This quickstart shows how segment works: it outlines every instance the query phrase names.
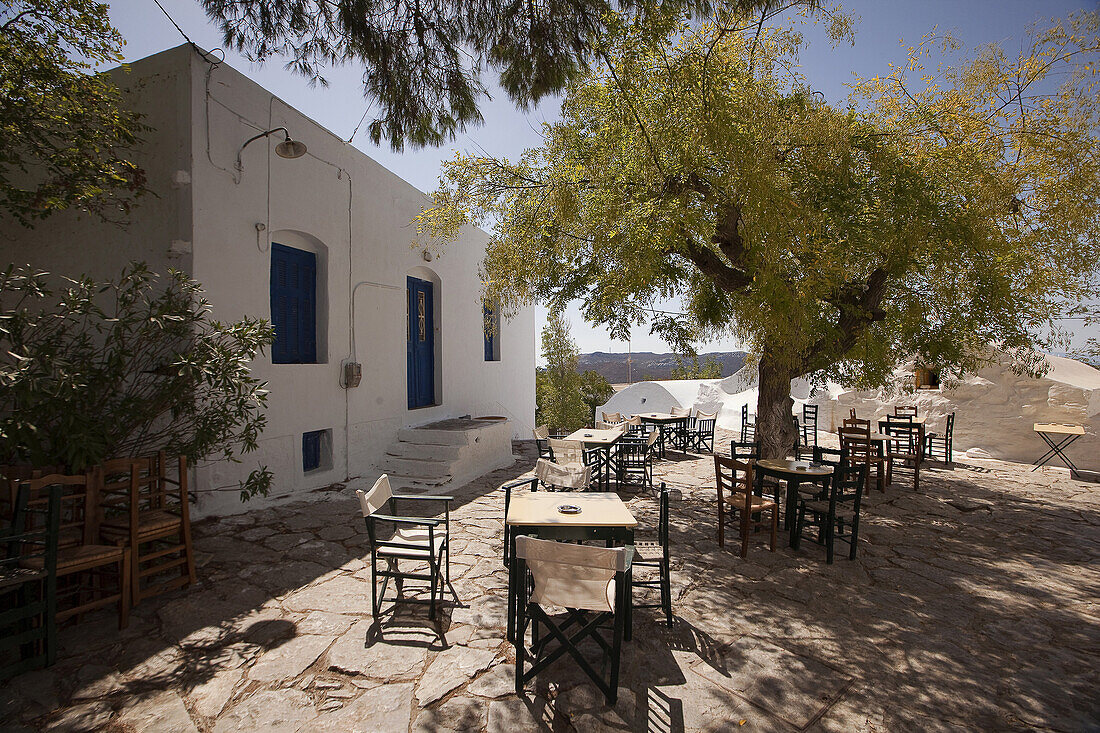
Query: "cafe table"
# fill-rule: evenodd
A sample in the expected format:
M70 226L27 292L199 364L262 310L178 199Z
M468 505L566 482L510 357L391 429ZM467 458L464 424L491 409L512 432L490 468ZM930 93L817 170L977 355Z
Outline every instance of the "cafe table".
M917 428L918 436L918 454L922 462L924 458L925 435L926 427L925 425L927 417L924 416L920 417L914 417L907 419L894 417L893 421L885 419L878 421L879 431L888 435L888 425L906 424L911 421L912 425Z
M822 492L827 492L833 473L833 467L827 464L816 464L805 461L782 459L762 459L755 462L754 469L757 493L762 489L762 480L765 475L786 481L787 489L784 504L784 529L790 529L794 525L798 488L801 482L818 483L822 484Z
M600 489L608 489L610 485L610 479L612 462L611 451L612 447L621 440L626 431L619 428L603 429L582 428L566 436L563 440L580 442L584 444L585 449L598 449L599 464L596 468L597 481Z
M514 641L516 617L516 589L520 580L513 538L519 535L531 535L543 540L566 541L594 541L617 546L630 546L634 544L634 532L637 522L627 506L614 492L546 492L534 491L517 493L511 499L505 522L509 529L508 535L511 539L509 574L507 632L509 641ZM629 640L631 635L631 571L628 566L626 578L627 588L626 597L625 638ZM562 507L580 510L572 513L562 511Z
M687 424L690 419L689 415L681 416L668 413L641 413L634 416L641 418L643 423L647 423L655 425L659 431L659 450L661 458L665 458L666 442L666 433L672 425L681 424L678 432L682 435L686 435ZM673 448L686 449L686 446L673 445Z
M1071 424L1054 424L1034 423L1033 429L1044 441L1048 447L1047 452L1033 463L1033 472L1044 465L1056 454L1071 471L1071 477L1077 476L1079 472L1076 466L1065 453L1065 449L1086 434L1083 425Z

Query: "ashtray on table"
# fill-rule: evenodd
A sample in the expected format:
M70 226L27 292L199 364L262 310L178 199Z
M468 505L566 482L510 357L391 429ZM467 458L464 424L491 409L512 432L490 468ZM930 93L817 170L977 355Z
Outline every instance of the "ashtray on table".
M569 504L558 505L557 510L558 512L564 514L579 514L581 511L580 506Z

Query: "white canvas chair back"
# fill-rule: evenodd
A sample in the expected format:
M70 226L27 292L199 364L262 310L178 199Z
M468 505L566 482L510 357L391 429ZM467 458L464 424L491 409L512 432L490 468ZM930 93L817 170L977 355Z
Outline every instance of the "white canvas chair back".
M609 428L615 427L610 423L602 421L595 421L595 429L604 430L611 429Z
M620 412L610 413L603 412L601 414L604 422L613 424L621 422L623 420L623 416Z
M544 484L558 488L575 489L587 488L591 483L591 466L585 466L578 464L565 464L553 463L545 459L539 459L536 464L535 475Z
M534 580L535 591L529 599L539 605L607 612L615 612L615 573L626 571L626 554L624 548L603 548L541 540L521 535L516 538L516 555L525 560Z
M652 430L649 435L646 442L648 448L652 449L659 438L659 430Z
M549 436L548 424L543 424L534 428L533 433L535 440L547 440Z
M582 442L553 439L549 439L549 444L556 463L563 464L584 464L584 447Z
M643 424L640 416L635 415L626 420L624 424L629 427L639 427Z
M685 417L690 416L690 408L671 407L669 414L678 417Z
M717 411L713 413L706 413L699 410L696 415L696 419L700 421L706 420L715 419L717 415Z
M385 506L393 495L387 474L382 474L369 491L365 492L361 490L356 491L360 504L363 517L367 517L375 513Z

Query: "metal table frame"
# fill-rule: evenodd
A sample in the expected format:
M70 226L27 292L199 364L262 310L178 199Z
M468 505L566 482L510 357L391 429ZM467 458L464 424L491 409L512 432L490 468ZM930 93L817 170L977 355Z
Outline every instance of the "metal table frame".
M1057 455L1071 471L1071 476L1078 476L1080 471L1064 451L1077 440L1085 435L1084 426L1065 424L1051 424L1035 423L1033 429L1044 441L1049 447L1046 453L1034 462L1032 471L1037 470ZM1057 439L1051 437L1052 435L1061 436Z
M648 423L656 426L659 432L658 444L661 458L665 458L666 454L666 431L669 425L676 423L684 423L684 431L686 435L687 424L690 420L690 415L686 416L674 416L668 413L667 417L655 417L656 414L664 415L664 413L653 413L648 416L644 414L640 414L639 416L643 423ZM674 445L672 447L686 452L686 446L678 447ZM672 444L670 439L667 443Z
M787 486L786 495L784 501L784 529L789 530L794 526L795 518L795 508L797 501L798 486L804 482L821 484L823 493L829 492L832 473L815 475L807 472L790 469L771 468L763 465L758 461L753 464L755 491L758 495L762 492L762 480L764 476L771 476L785 481Z

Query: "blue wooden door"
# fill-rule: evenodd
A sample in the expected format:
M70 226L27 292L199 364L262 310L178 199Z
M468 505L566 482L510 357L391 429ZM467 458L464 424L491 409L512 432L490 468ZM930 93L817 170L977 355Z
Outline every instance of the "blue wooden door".
M434 404L434 334L433 311L433 290L431 282L408 276L408 336L407 359L408 405L410 409Z
M272 243L270 285L271 318L276 338L272 348L272 363L316 363L316 257L314 253Z

